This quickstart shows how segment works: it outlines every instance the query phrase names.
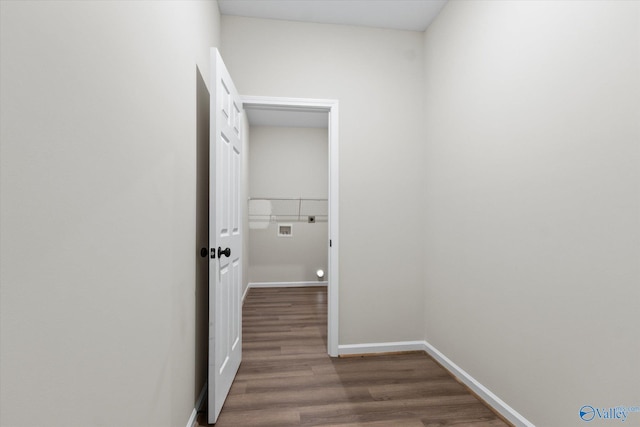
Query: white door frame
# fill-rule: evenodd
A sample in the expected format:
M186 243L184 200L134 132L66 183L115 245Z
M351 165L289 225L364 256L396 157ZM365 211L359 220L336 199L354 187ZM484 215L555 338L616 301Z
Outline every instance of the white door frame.
M330 357L338 357L338 338L339 292L339 230L338 226L339 212L338 208L339 196L339 187L338 183L339 173L338 129L339 130L338 114L339 100L289 98L254 96L241 96L244 107L271 109L284 109L292 111L325 111L329 113L328 136L329 161L328 218L329 241L328 258L328 283L327 350Z

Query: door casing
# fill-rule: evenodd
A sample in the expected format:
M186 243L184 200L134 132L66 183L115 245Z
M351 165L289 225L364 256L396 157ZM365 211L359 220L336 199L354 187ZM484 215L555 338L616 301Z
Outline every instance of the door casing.
M328 292L327 335L327 352L332 357L338 357L339 334L339 226L339 212L338 208L339 190L339 104L339 100L270 97L256 96L241 96L242 103L245 108L278 109L285 109L289 111L306 111L325 112L329 113L328 134L328 166L329 170L328 203Z

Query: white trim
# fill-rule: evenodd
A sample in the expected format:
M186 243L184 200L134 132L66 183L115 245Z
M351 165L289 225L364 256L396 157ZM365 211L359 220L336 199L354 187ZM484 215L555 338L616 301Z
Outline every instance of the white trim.
M330 103L329 118L329 197L328 203L329 211L328 223L330 244L328 250L328 278L329 282L328 291L328 335L327 339L328 353L331 357L338 357L339 337L338 333L339 329L339 207L338 203L339 199L339 104L337 100Z
M404 342L371 343L362 344L342 345L339 346L339 355L345 355L370 354L410 351L425 351L425 341L406 341Z
M187 423L186 427L196 427L195 424L197 420L197 416L198 412L202 409L207 391L208 385L206 381L196 401L196 403L191 415Z
M198 410L195 408L194 408L186 425L186 427L194 427L197 417Z
M296 111L330 111L339 101L332 99L321 99L299 98L260 96L241 96L244 108L255 108L272 109Z
M338 337L339 323L339 215L338 203L339 199L339 100L323 99L310 99L256 96L241 96L245 108L257 107L261 108L300 111L325 111L329 113L328 137L329 153L329 182L328 203L329 207L328 230L328 237L331 245L328 249L328 298L327 331L327 351L330 356L335 357L339 355Z
M297 287L320 286L327 286L329 282L325 281L303 281L301 282L253 282L249 283L247 288L263 288L286 287Z
M433 358L437 361L459 380L468 387L476 394L487 404L509 421L518 427L536 427L529 421L470 375L425 340L424 345L425 351Z
M470 389L488 405L506 419L517 427L535 427L535 425L529 421L487 388L426 341L405 341L401 342L373 343L345 345L339 345L340 355L372 354L408 351L424 351L439 363L450 373Z
M245 289L242 296L242 303L244 304L246 297L251 286L250 287L250 282Z

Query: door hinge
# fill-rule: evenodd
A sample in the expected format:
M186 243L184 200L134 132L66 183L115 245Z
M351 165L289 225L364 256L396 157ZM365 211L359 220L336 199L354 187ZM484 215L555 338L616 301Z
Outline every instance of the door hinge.
M332 241L330 238L329 245L331 248L332 246Z

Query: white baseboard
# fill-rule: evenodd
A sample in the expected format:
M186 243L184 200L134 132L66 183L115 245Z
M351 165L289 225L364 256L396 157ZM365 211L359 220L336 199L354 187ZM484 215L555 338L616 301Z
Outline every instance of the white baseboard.
M340 345L338 347L338 351L339 355L352 355L365 354L386 353L410 351L425 351L425 341L406 341L404 342L372 343L364 344Z
M249 290L251 286L250 285L249 283L243 293L242 298L242 302L244 305L244 302L248 293Z
M338 345L339 355L350 355L384 353L410 351L424 351L444 367L448 371L477 395L488 405L506 419L518 427L534 427L536 426L512 408L497 396L430 344L425 341L407 341L403 342L373 343L364 344L342 345Z
M325 281L303 281L301 282L252 282L248 284L248 288L260 288L283 287L294 287L317 286L327 286L329 282Z
M186 427L194 427L197 417L198 412L202 409L204 402L205 397L207 393L208 386L207 382L205 382L196 402L195 406L189 419L187 423Z
M448 358L425 340L424 344L426 352L459 380L468 387L486 403L506 419L518 427L536 427L529 421L503 401L496 395Z

